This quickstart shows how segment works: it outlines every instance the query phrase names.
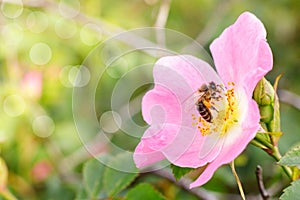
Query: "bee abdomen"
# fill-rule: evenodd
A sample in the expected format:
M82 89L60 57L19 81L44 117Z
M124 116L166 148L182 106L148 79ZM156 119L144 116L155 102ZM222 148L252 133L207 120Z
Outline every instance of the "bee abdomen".
M202 101L200 101L196 104L197 108L197 109L199 113L204 120L208 122L211 122L212 118L212 116L210 110L204 105Z

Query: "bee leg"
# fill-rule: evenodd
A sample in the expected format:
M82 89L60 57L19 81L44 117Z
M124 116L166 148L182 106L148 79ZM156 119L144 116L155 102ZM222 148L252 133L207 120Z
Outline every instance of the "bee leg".
M223 85L218 84L217 87L221 89L221 90L219 90L217 91L221 92L222 89L223 92L224 90L224 89Z
M212 96L211 98L217 101L221 100L222 98L223 100L223 97L219 95L220 96Z
M215 93L221 93L225 91L223 86L221 85L217 85L216 90L215 88Z
M219 95L220 96L216 97L217 102L218 101L222 99L223 99L223 97Z
M220 112L213 106L209 107L217 112Z

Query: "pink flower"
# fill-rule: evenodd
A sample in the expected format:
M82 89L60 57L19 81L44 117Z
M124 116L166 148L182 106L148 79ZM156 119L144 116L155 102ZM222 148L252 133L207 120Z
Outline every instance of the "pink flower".
M21 86L25 94L29 96L30 97L37 99L40 98L42 91L42 73L38 71L28 71L24 76L21 83Z
M41 182L45 180L46 178L50 176L52 169L52 167L50 163L46 160L40 160L42 161L38 161L33 167L31 171L32 176L35 181L37 182Z
M134 160L138 168L144 167L165 159L178 166L195 168L206 166L204 172L189 186L192 188L202 185L210 179L217 168L232 161L245 149L247 145L254 137L259 128L260 116L258 106L252 98L253 90L258 82L272 67L272 52L266 40L266 32L262 23L252 13L246 12L239 16L236 22L225 30L220 37L214 40L210 47L214 60L217 72L205 62L193 56L185 55L164 57L158 60L154 67L153 74L155 83L155 87L144 95L142 103L142 110L143 118L150 126L145 132L134 153ZM208 91L204 92L198 89L206 83Z

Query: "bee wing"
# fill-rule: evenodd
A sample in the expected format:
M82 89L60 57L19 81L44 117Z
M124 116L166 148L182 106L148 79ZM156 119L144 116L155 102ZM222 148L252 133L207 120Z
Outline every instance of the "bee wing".
M195 105L200 97L200 94L197 92L195 92L193 93L186 98L182 103L183 109L183 111L188 112L192 110L195 106Z

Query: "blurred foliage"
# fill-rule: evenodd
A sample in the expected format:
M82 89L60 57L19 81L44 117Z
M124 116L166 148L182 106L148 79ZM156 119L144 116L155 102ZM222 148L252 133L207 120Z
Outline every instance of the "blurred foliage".
M82 165L91 157L82 146L74 124L72 110L72 90L76 82L75 78L78 68L94 47L119 31L155 25L163 2L169 2L170 10L165 28L174 29L200 41L207 51L211 42L245 10L252 12L264 23L268 33L267 37L274 55L274 70L266 76L272 83L278 74L283 73L278 89L285 89L300 95L300 78L300 34L300 1L296 0L271 1L251 0L196 0L184 1L138 0L127 1L117 0L73 0L23 1L23 6L12 4L8 0L0 2L0 35L0 131L1 155L8 168L7 189L19 199L74 199L78 190L82 187ZM258 163L263 167L266 187L276 186L281 189L289 182L269 156L259 149L249 146L236 162L238 172L247 194L258 194L255 176L255 168ZM290 105L281 105L282 126L283 136L279 142L280 151L285 152L300 139L299 111ZM197 199L194 195L167 180L150 174L137 178L133 184L144 182L151 184L168 199ZM226 194L238 194L234 180L228 166L224 166L218 170L211 181L202 188L219 193L226 199ZM109 110L109 96L122 71L115 70L101 79L104 84L97 88L96 99L101 97L102 101L96 101L97 116L100 118L103 113ZM127 142L127 135L119 131L111 140L124 149L133 150L138 140ZM132 57L128 54L129 66L134 66L138 63L151 60L147 57ZM131 83L144 78L151 79L152 74L148 73L132 78ZM144 126L140 112L136 112L133 120ZM146 86L136 91L134 95L139 96L150 88ZM131 199L133 189L128 192L127 199ZM152 190L149 185L139 185L143 187ZM140 108L140 102L134 102Z

